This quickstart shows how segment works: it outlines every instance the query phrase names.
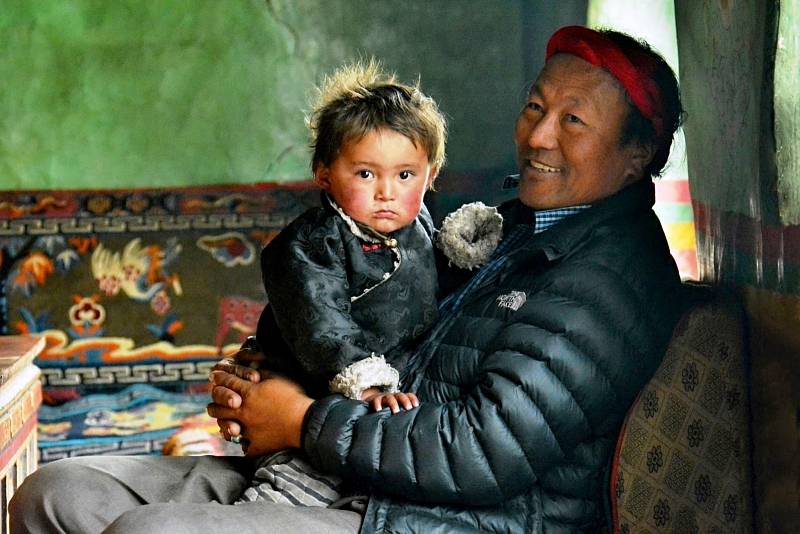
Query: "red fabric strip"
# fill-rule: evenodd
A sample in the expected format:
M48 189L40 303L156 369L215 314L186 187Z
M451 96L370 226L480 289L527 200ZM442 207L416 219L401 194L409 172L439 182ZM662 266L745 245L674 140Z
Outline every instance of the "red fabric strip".
M571 54L607 71L621 83L636 107L652 124L658 138L662 139L664 135L663 113L659 88L652 78L657 66L655 59L634 49L624 50L597 31L581 26L568 26L560 29L551 36L546 49L546 61L556 54L561 53Z

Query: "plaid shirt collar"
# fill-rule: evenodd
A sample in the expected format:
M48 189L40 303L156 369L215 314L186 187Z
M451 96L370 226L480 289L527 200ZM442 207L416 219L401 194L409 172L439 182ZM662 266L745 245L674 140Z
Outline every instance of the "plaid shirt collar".
M572 215L574 215L590 207L590 205L580 205L568 207L537 211L534 213L535 219L534 233L537 234L546 230L562 220Z
M537 234L546 230L558 222L591 206L589 205L572 206L538 211L534 213L535 219L534 233ZM501 188L504 190L510 190L518 187L520 180L520 174L513 174L505 177Z

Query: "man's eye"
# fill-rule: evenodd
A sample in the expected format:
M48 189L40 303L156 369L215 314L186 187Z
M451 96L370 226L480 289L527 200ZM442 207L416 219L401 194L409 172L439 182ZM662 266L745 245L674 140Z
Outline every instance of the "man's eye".
M401 181L404 181L409 179L413 177L413 173L410 171L405 170L407 171L402 171L399 173L399 177Z
M528 102L526 106L529 109L536 112L541 112L543 109L541 105L539 103L535 102Z
M367 170L362 170L358 172L358 176L363 179L368 179L372 178L373 175L371 171Z
M579 124L583 124L583 121L578 117L572 114L567 114L565 118L567 122Z

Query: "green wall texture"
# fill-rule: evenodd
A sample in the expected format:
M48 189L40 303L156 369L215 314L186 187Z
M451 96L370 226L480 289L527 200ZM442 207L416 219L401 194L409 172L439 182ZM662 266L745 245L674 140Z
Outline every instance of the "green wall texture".
M775 204L764 184L774 183L771 176L762 176L760 153L763 138L760 134L763 74L764 24L763 6L756 14L755 2L734 3L704 0L700 2L686 1L676 2L681 88L688 114L685 126L693 200L722 207L726 210L761 220L765 209Z
M776 43L774 104L775 110L775 136L780 216L783 223L796 225L800 223L800 31L800 0L780 1L778 38Z
M537 27L537 11L546 9L539 2L464 0L457 1L277 0L0 0L0 181L0 189L119 188L301 180L308 178L307 139L302 117L313 84L343 61L374 54L406 81L421 78L423 89L436 98L451 120L448 171L464 173L513 168L512 127L525 83L531 77L528 45L553 29ZM563 22L549 14L543 19L555 25Z
M302 122L296 111L302 106L303 88L313 80L313 71L293 55L286 29L259 1L238 1L40 0L36 2L4 0L0 16L0 76L4 81L0 110L0 171L3 189L117 187L251 181L274 176L300 178L304 163Z

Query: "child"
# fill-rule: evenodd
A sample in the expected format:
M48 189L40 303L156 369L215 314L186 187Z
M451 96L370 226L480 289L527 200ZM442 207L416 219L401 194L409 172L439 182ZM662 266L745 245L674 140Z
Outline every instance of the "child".
M308 123L312 136L314 180L322 190L322 207L311 209L289 224L261 253L262 273L269 302L258 327L257 341L267 358L265 367L296 379L311 396L319 397L332 392L368 402L375 411L387 406L396 414L399 405L416 406L416 396L398 392L399 372L417 341L437 320L437 283L432 241L433 224L422 202L425 192L431 188L444 159L446 122L434 101L420 92L419 87L405 85L382 73L377 62L347 66L325 80ZM239 501L269 500L294 504L327 506L340 496L339 480L317 473L307 474L311 468L298 452L283 452L261 461L254 484Z

